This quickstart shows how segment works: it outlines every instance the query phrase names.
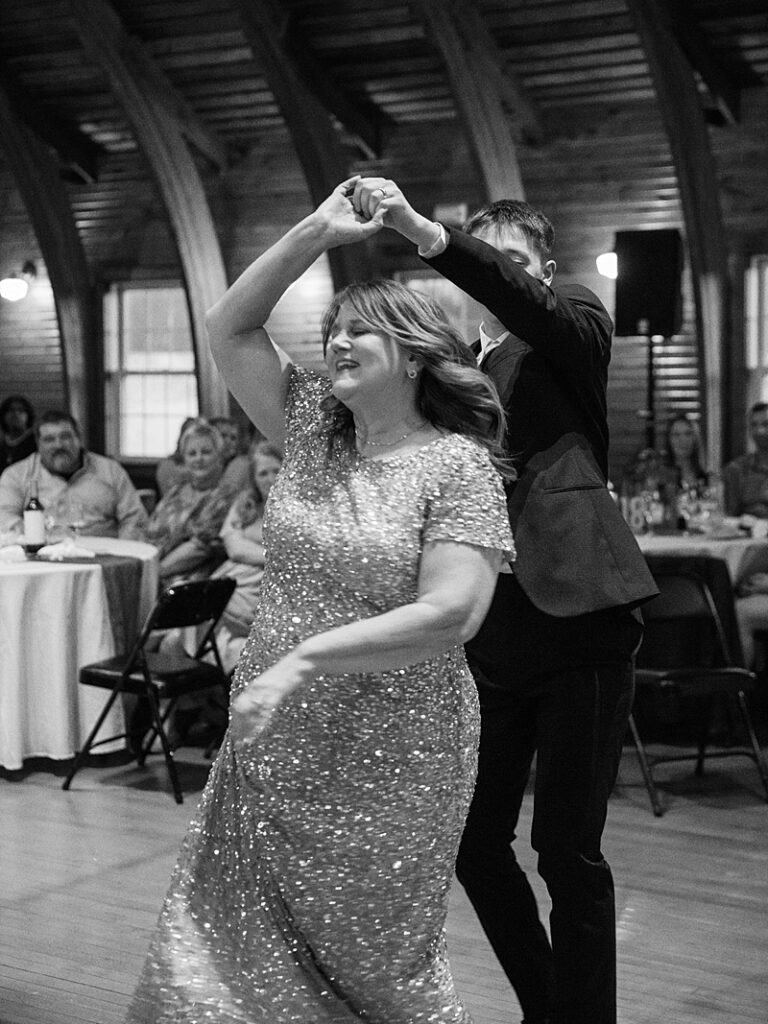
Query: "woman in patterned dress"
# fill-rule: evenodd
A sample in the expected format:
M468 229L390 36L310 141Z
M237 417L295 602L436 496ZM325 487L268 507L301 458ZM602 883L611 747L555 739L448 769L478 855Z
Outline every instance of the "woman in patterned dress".
M224 559L225 551L219 533L233 498L233 492L222 481L224 466L222 457L223 443L218 431L205 420L196 418L186 427L178 443L187 478L179 481L163 496L153 512L146 527L146 539L158 548L160 559L160 584L165 587L181 579L205 578Z
M357 216L348 197L352 178L248 268L208 315L213 353L234 395L261 432L285 450L285 461L271 493L264 520L266 565L256 619L240 660L233 685L232 721L184 844L130 1012L130 1022L311 1024L360 1021L394 1024L465 1024L469 1019L454 988L446 956L443 930L455 856L474 782L479 724L477 696L461 647L485 617L502 559L513 555L502 484L495 464L504 421L497 396L444 316L430 301L390 281L353 285L334 299L322 325L328 377L298 368L272 342L263 325L281 294L329 247L365 239L382 226L374 208Z

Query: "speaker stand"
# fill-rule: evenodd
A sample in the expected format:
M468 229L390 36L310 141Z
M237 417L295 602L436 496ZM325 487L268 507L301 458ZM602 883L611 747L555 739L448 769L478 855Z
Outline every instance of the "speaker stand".
M638 413L645 421L645 449L655 449L656 445L656 363L654 341L655 336L648 332L647 321L641 320L638 325L638 333L646 338L647 358L646 407ZM662 338L662 344L667 339Z
M655 378L656 374L653 336L650 333L646 334L647 356L646 406L645 415L646 420L645 437L645 446L649 449L655 449L656 441L656 412L655 408L656 388Z

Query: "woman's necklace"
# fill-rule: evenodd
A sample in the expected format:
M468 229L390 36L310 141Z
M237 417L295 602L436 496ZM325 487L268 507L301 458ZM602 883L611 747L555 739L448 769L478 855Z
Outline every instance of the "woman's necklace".
M361 445L384 448L394 446L407 438L421 430L427 425L427 420L422 422L393 440L385 442L370 440L364 440L357 431L355 432L357 440Z

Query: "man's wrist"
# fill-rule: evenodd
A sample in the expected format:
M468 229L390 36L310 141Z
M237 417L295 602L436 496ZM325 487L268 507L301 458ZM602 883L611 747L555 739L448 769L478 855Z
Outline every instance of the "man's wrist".
M431 222L432 231L427 234L426 240L418 245L418 255L425 259L430 259L442 253L448 245L448 237L446 229L440 224L436 222Z

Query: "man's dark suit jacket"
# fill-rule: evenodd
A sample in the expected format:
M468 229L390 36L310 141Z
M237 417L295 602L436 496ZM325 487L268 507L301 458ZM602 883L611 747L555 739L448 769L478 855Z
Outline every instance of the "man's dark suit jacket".
M610 317L596 296L577 284L554 289L529 275L509 257L476 238L451 229L446 251L426 262L486 307L519 339L531 347L526 352L508 339L486 357L482 365L497 387L508 418L507 444L520 476L507 488L510 519L518 550L513 572L526 596L538 610L556 618L570 618L605 609L637 606L658 592L635 539L606 488L608 440L606 390L612 328Z

